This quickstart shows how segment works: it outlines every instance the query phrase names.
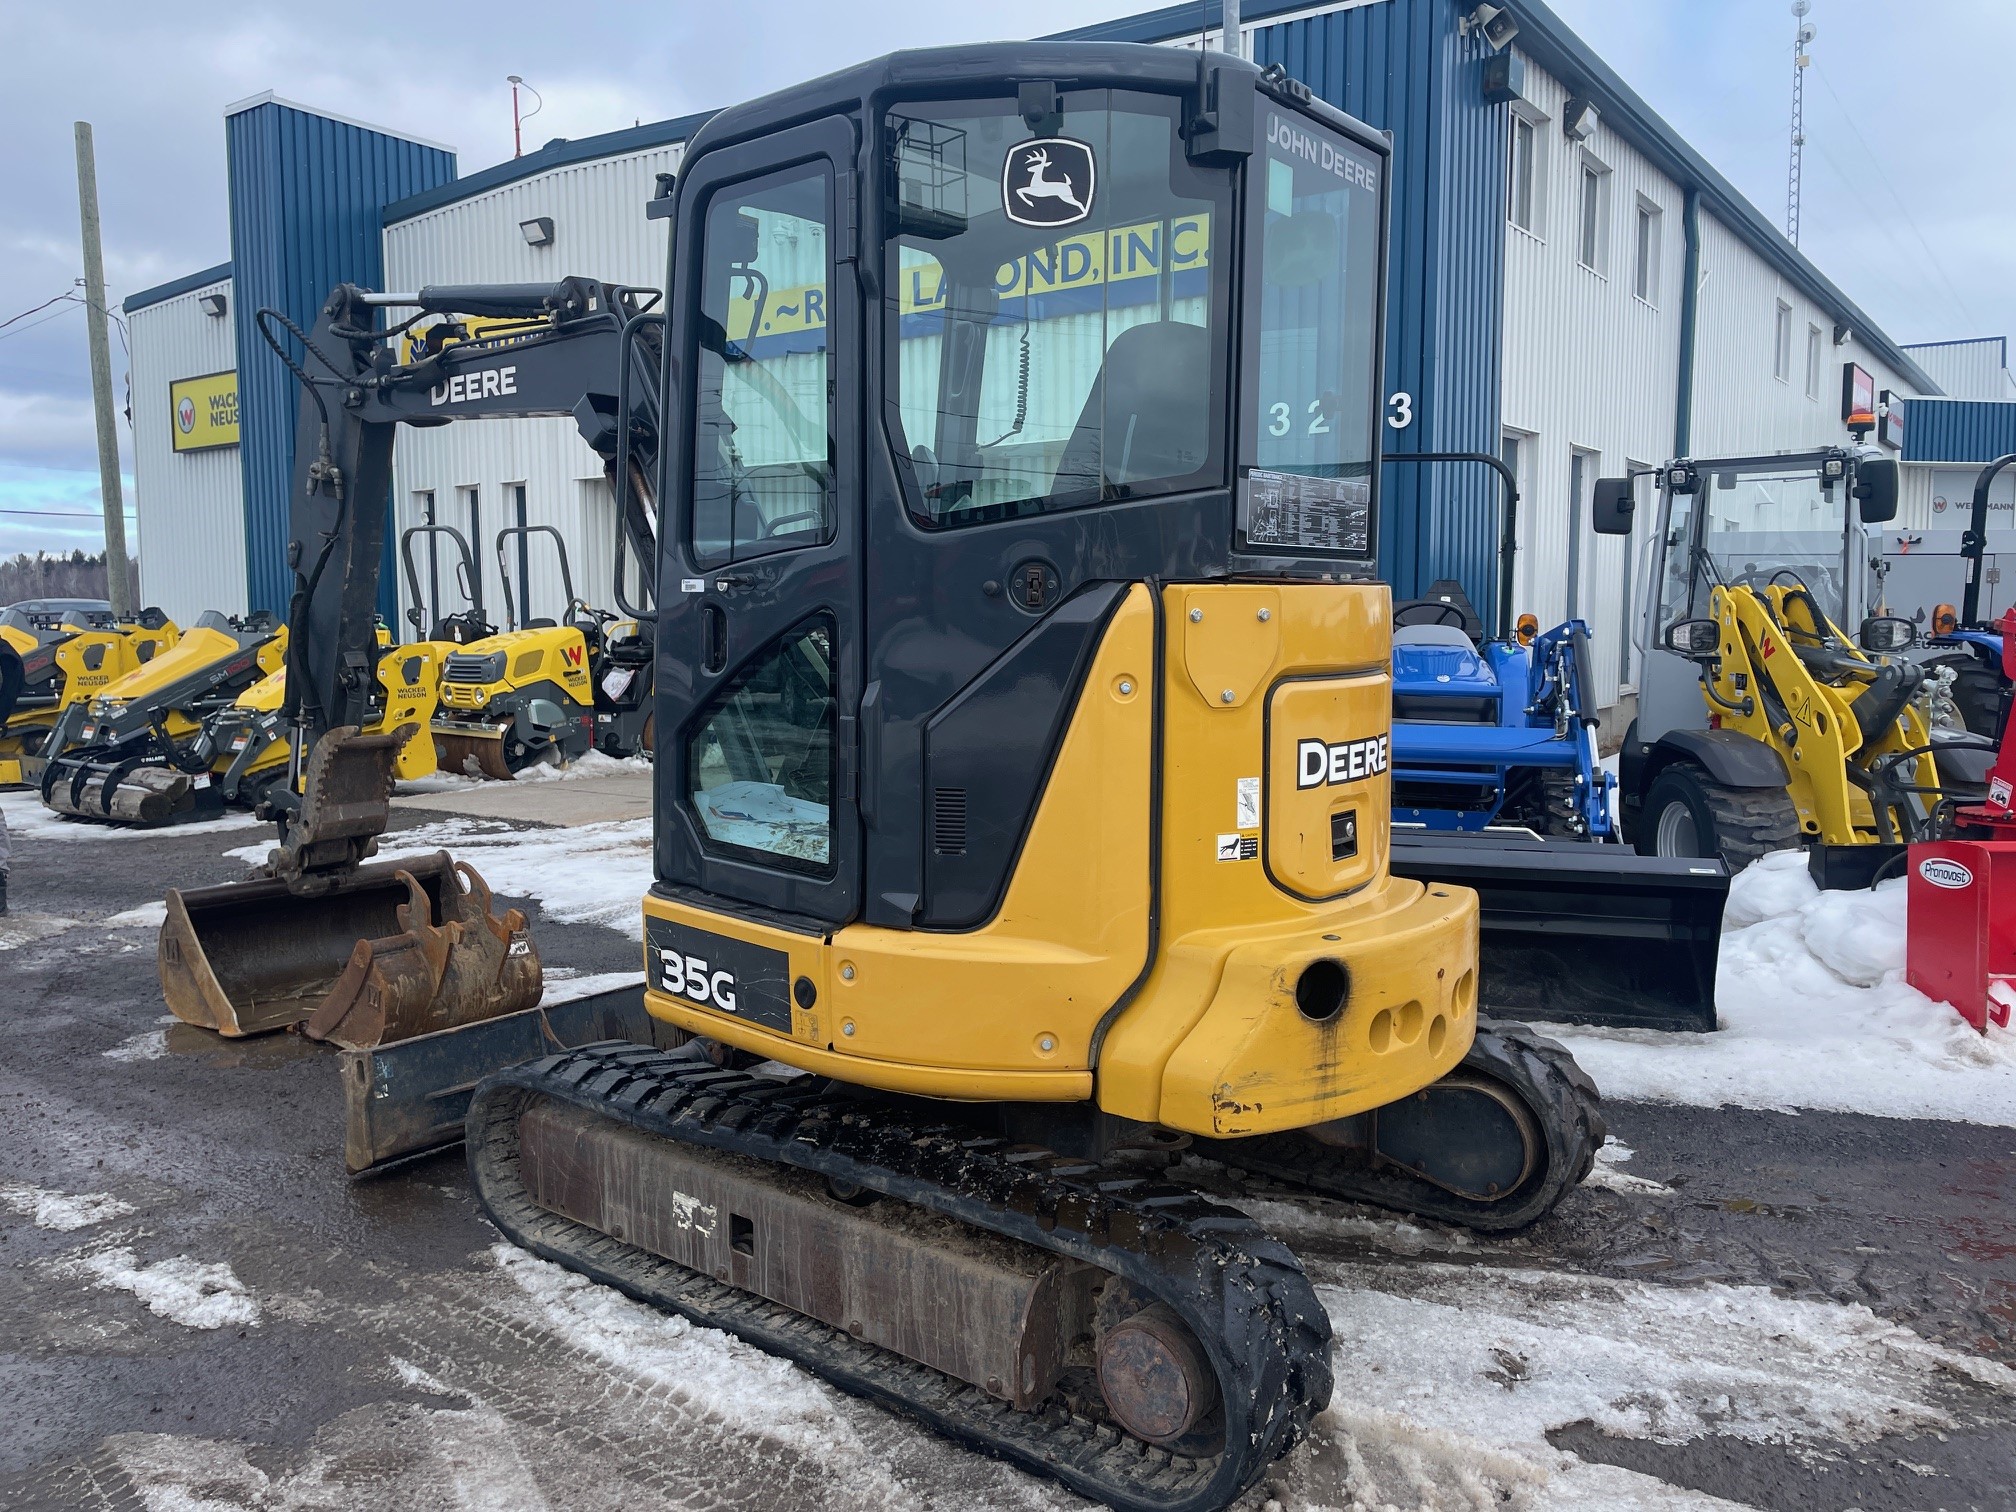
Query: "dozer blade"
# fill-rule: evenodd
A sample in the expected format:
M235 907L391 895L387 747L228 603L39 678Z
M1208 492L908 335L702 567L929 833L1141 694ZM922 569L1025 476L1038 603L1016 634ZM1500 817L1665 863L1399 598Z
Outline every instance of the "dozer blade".
M232 1037L278 1030L315 1017L322 1037L354 1049L529 1007L540 995L540 965L518 910L498 918L490 912L491 893L471 869L439 854L360 867L309 894L297 893L278 877L168 894L159 945L159 967L165 1000L178 1018Z
M342 1051L342 1078L346 1110L345 1161L351 1175L366 1174L416 1154L461 1142L471 1094L483 1076L566 1049L601 1041L624 1041L664 1049L676 1048L687 1036L645 1011L642 984L525 1010L373 1048Z
M1480 996L1484 1008L1498 1017L1651 1029L1708 1032L1717 1028L1714 997L1721 922L1730 884L1721 861L1641 856L1621 845L1545 840L1518 834L1449 835L1393 830L1391 871L1398 876L1476 888L1481 901Z

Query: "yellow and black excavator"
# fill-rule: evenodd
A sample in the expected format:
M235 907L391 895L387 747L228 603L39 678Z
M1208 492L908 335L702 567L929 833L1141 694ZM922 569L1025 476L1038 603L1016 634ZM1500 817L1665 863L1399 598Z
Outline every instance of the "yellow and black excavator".
M76 608L46 612L9 607L0 616L0 742L0 786L29 785L37 780L50 734L72 705L84 704L119 679L175 645L181 631L158 609L143 610L130 621L119 621L108 611Z
M388 749L355 734L362 695L344 668L375 597L392 425L500 393L521 354L491 335L403 364L379 310L526 316L542 341L603 357L576 418L612 439L619 521L631 519L634 472L656 482L657 637L655 881L641 909L647 1002L662 1044L600 1043L492 1071L470 1095L465 1133L475 1191L506 1237L543 1257L801 1363L824 1378L1121 1509L1203 1512L1242 1496L1331 1400L1330 1323L1301 1264L1261 1223L1187 1183L1177 1153L1297 1188L1502 1232L1533 1223L1585 1175L1604 1130L1595 1090L1560 1046L1488 1015L1475 893L1390 872L1390 591L1375 579L1389 139L1323 104L1277 68L1147 46L1035 42L900 53L719 114L693 137L663 208L675 232L663 318L600 286L334 294L303 344L304 426L290 508L299 583L288 697L309 756L269 879L212 891L211 955L299 938L304 917L362 922L371 888L396 889L412 925L430 924L420 882L363 862ZM184 941L172 898L162 962Z

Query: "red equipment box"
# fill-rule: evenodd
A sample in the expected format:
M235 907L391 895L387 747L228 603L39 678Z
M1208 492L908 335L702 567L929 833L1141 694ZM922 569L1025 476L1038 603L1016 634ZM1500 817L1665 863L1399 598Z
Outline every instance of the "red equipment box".
M1989 1021L2006 1028L2016 996L2016 841L1950 840L1912 844L1908 858L1907 981L1931 998L1951 1004L1976 1030L1984 1032Z

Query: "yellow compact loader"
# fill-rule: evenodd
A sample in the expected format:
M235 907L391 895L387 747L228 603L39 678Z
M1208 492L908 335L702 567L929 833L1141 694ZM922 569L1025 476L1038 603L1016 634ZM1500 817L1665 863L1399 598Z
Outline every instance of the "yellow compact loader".
M1859 610L1869 547L1863 527L1891 519L1896 509L1899 464L1887 456L1830 447L1813 453L1671 462L1659 469L1659 517L1651 542L1650 582L1637 716L1626 733L1620 759L1620 802L1625 836L1647 855L1722 857L1734 871L1772 850L1807 848L1819 879L1859 886L1903 845L1945 832L1955 806L1983 797L1992 749L1977 737L1931 730L1917 702L1927 668L1905 656L1917 637L1911 621ZM1599 482L1594 519L1598 533L1628 533L1632 515L1632 479Z
M0 728L0 786L26 785L37 780L48 738L69 707L86 703L114 682L174 646L181 632L159 610L149 609L130 622L119 622L105 612L39 614L13 609L0 611L0 640L19 666L18 689ZM0 701L5 701L5 675L0 673Z
M581 353L584 387L539 402L604 437L625 528L635 467L657 486L656 873L640 921L654 1043L530 1041L537 1059L502 1066L488 1021L392 1048L431 1068L425 1098L354 1059L345 1080L410 1110L461 1103L475 1192L510 1242L799 1363L829 1381L1129 1512L1211 1512L1244 1496L1332 1399L1329 1315L1295 1256L1259 1222L1192 1185L1178 1154L1296 1188L1502 1232L1535 1222L1585 1175L1604 1132L1596 1091L1562 1047L1489 1014L1474 892L1390 870L1390 591L1377 580L1388 141L1275 68L1155 47L1043 41L899 53L719 114L695 134L661 209L674 224L663 319L603 284L333 292L308 340L288 549L299 565L300 740L312 753L267 880L242 884L237 943L350 921L383 872L362 866L387 752L363 736L342 662L362 634L383 521L339 499L383 496L396 424L530 405L525 380ZM523 319L523 328L401 364L392 345L413 310ZM432 898L399 894L416 998L433 967Z
M197 777L207 770L207 760L186 771L171 758L201 733L206 721L263 677L279 668L286 653L287 630L262 613L236 619L207 611L170 648L63 711L45 743L40 787L44 804L59 813L82 818L146 825L159 824L195 810Z

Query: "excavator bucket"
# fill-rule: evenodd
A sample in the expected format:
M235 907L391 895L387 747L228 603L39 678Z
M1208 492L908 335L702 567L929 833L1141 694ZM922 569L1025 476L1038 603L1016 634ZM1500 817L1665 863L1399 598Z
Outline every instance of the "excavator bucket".
M489 888L472 868L440 852L430 856L364 866L328 889L303 895L275 877L169 894L159 945L160 975L167 1004L179 1019L235 1037L301 1025L305 1034L356 1050L531 1007L540 997L543 973L522 912L496 915Z
M491 891L476 871L440 852L402 862L366 864L389 820L394 760L413 728L368 735L345 725L318 739L305 767L301 804L259 878L168 895L158 951L164 998L179 1019L234 1037L301 1025L310 1036L356 1050L532 1007L543 989L540 964L522 912L493 913Z

